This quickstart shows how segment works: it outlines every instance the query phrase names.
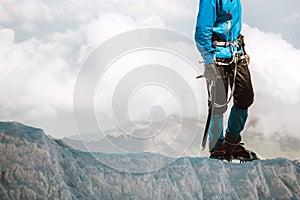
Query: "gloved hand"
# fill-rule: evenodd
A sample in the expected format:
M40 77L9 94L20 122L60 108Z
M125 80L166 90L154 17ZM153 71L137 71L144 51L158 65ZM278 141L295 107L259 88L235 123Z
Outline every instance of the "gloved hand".
M207 81L215 80L216 78L216 68L215 64L211 63L212 64L207 64L204 66L205 68L204 74Z

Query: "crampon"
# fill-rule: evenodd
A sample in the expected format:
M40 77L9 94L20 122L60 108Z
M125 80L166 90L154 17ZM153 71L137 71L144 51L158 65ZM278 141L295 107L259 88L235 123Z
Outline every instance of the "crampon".
M233 152L211 152L210 158L214 159L223 160L230 162L234 161L232 160L237 160L241 162L239 163L250 162L256 160L260 160L254 152L250 150L243 150L245 151L237 152L239 151Z

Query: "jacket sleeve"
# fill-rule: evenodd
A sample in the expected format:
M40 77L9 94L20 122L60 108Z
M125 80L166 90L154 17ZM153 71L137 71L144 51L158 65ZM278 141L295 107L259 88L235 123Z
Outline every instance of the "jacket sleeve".
M213 27L215 23L216 19L216 0L200 0L199 11L196 24L195 39L197 47L200 52L205 64L209 64L214 62L214 48L212 47L212 43Z

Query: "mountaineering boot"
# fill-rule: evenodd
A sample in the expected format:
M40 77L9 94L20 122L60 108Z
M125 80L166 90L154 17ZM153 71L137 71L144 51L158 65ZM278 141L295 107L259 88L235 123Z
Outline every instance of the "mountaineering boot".
M240 143L241 139L239 138L234 137L228 134L225 135L224 148L226 152L224 156L226 160L230 161L233 159L237 159L241 161L247 162L248 161L257 160L259 159L256 154L252 151L251 150L247 150L243 147L243 143Z
M210 150L210 154L209 158L215 159L224 160L224 158L226 151L224 147L224 140L219 139L216 144L213 148L209 148L212 150Z

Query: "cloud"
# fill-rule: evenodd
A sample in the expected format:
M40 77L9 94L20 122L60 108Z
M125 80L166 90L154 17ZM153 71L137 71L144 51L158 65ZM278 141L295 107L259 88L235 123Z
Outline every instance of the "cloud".
M18 43L15 42L15 34L13 30L0 27L0 46L3 47L0 56L1 61L0 88L1 92L0 96L1 100L1 118L13 118L24 117L33 119L45 115L54 115L56 109L61 108L71 109L72 105L72 89L74 80L74 76L65 60L69 49L56 42L43 43L36 39L30 39L26 41Z
M29 0L20 2L15 0L12 0L6 3L5 2L1 5L1 9L15 21L17 20L30 21L50 21L54 20L54 17L53 12L49 6L48 5L36 0ZM11 22L11 20L10 20L6 22Z
M300 70L298 65L298 61L300 56L300 50L295 48L281 37L283 36L277 34L264 32L254 27L244 24L244 28L243 31L246 37L246 48L251 57L252 62L250 66L252 73L253 84L256 92L255 104L252 106L251 119L258 118L258 125L255 127L262 133L270 137L278 133L282 135L288 135L296 137L300 137L298 133L300 127L297 121L300 111L299 107L300 101L300 86L299 75Z
M23 23L22 23L21 27L24 31L29 32L34 32L38 30L37 26L32 22L27 21Z
M10 13L5 9L3 5L0 5L0 23L10 23L14 20L13 19Z
M296 103L300 101L299 96L294 94L300 91L300 87L299 74L300 70L297 63L300 56L300 50L293 47L291 44L284 40L280 34L268 33L262 31L257 28L251 27L245 24L243 32L246 35L247 45L246 47L252 57L252 63L251 67L254 71L258 75L260 80L253 81L256 87L257 92L264 93L268 93L273 96L280 98L286 102L291 103Z
M117 5L110 2L103 2L95 1L91 2L79 1L52 3L47 3L39 1L27 1L23 2L11 1L10 2L1 4L2 23L8 28L1 27L1 75L0 80L1 98L2 102L0 107L1 111L1 119L6 120L16 120L33 124L41 118L45 119L40 126L45 126L46 131L53 133L56 135L69 133L62 133L59 129L55 129L57 133L54 132L53 125L49 125L46 121L54 121L58 114L68 112L72 117L72 94L77 72L84 59L95 47L114 35L141 27L164 27L165 23L159 16L152 14L133 17L128 14L126 10L122 12L109 12ZM57 121L57 126L64 126L64 123ZM143 2L145 10L148 2ZM119 5L117 9L122 10L122 5ZM127 4L128 2L124 1L118 3ZM69 131L74 131L73 127Z
M298 13L292 13L286 17L283 18L283 21L289 23L295 23L300 22L300 14Z
M96 19L91 21L85 25L84 26L84 31L86 35L87 43L91 45L95 48L108 39L120 33L135 29L139 27L137 23L133 18L129 16L125 16L121 14L113 13L104 13L106 14L102 14Z

